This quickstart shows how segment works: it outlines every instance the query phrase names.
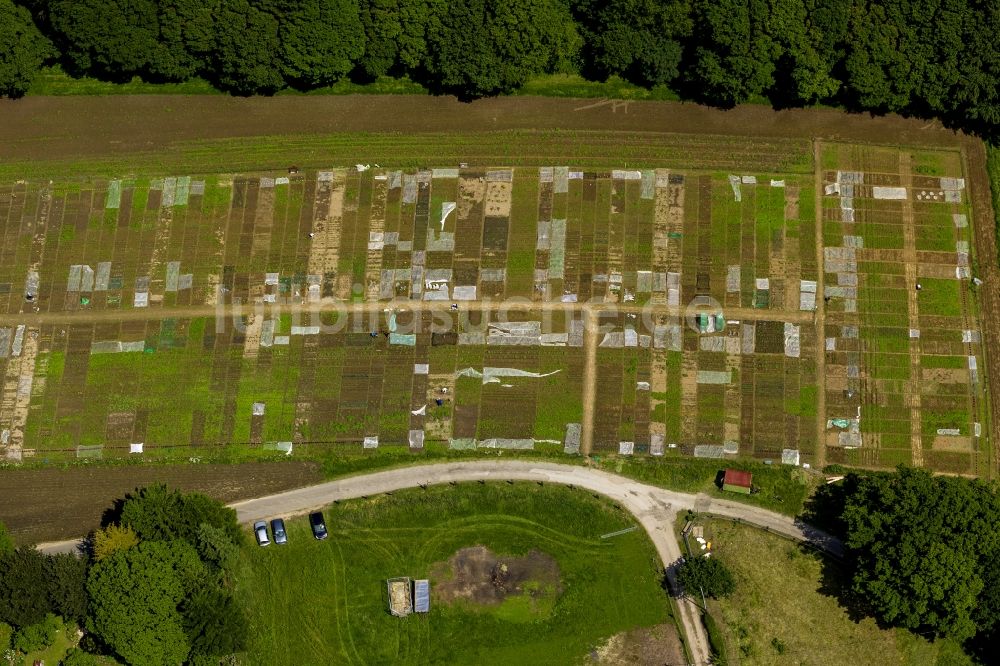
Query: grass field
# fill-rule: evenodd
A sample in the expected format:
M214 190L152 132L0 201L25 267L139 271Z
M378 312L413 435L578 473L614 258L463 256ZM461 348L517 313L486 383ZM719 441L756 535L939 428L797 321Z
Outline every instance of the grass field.
M856 620L834 595L842 592L849 583L837 565L801 548L790 541L754 528L719 520L698 521L705 526L705 538L713 543L713 550L734 572L737 583L735 595L709 605L722 631L731 663L745 666L794 664L822 666L843 664L881 666L956 666L973 663L957 645L948 641L931 642L901 629L881 630L872 618Z
M305 519L288 520L289 545L264 548L246 546L237 578L238 596L247 606L251 620L250 663L271 664L326 663L391 663L564 664L580 660L610 636L634 628L671 622L668 598L660 587L661 573L655 551L642 529L607 540L598 537L635 524L626 512L579 490L549 486L472 484L399 492L389 496L338 503L325 511L330 538L321 542L313 540ZM539 604L511 596L497 606L441 602L439 588L449 577L435 573L435 564L445 562L460 549L482 545L501 556L523 556L536 549L553 557L558 565L560 593ZM398 618L387 613L385 580L397 576L432 579L431 613Z

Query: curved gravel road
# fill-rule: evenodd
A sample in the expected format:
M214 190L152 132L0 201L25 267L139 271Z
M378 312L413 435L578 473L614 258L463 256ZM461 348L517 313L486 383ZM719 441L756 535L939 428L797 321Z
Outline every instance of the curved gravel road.
M336 501L372 495L425 485L484 480L502 481L513 480L571 485L604 495L621 504L633 514L649 535L657 550L678 603L682 624L695 664L708 664L710 655L707 639L697 605L679 591L674 577L681 550L674 529L677 511L690 510L739 520L815 546L837 558L843 555L843 546L838 540L793 518L753 506L703 495L681 493L648 485L610 473L582 466L526 461L481 460L477 461L411 466L342 479L232 504L242 524L274 517L303 514ZM71 552L80 544L78 540L38 544L38 549L48 553Z

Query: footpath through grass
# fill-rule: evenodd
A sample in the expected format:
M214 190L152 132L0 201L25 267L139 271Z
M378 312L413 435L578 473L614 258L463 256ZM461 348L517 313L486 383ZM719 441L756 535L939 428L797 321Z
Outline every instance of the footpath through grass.
M660 586L662 573L655 549L642 529L604 540L599 536L635 525L631 515L610 502L567 487L499 483L434 487L339 503L325 510L330 537L324 541L313 540L306 519L287 520L288 546L245 546L235 585L251 619L249 663L269 664L334 663L379 663L556 664L577 663L610 636L628 629L671 622L669 600ZM505 603L498 606L442 603L434 591L448 576L432 565L446 561L461 548L483 545L500 556L523 556L535 549L552 556L558 565L560 591L553 604ZM432 579L431 613L398 618L387 613L386 578L401 576Z
M882 630L871 617L856 618L839 600L851 582L840 566L781 537L749 526L709 519L699 521L705 528L705 538L713 543L714 556L722 559L735 574L737 586L734 596L709 605L722 636L730 662L748 666L756 664L785 664L901 666L964 665L973 663L957 643L946 640L932 642L901 629Z

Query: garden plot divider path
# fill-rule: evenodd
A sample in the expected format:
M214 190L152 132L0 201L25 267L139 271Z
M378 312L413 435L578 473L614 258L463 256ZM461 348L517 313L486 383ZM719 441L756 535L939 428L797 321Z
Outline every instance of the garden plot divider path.
M525 461L476 461L468 462L419 465L352 477L231 504L242 524L280 516L301 515L338 501L374 495L422 486L475 481L527 481L563 484L601 494L619 503L636 517L655 545L672 590L677 597L682 627L695 664L700 666L711 663L707 638L697 604L678 589L675 574L682 554L675 530L677 512L690 509L747 523L811 545L835 557L843 556L843 545L836 539L796 519L757 507L707 496L676 492L648 485L617 475L581 466ZM45 553L74 552L81 542L72 540L38 545L38 549Z

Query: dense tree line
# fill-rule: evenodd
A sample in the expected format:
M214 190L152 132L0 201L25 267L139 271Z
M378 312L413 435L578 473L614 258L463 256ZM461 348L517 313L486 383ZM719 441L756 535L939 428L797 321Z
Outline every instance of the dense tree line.
M812 518L845 540L854 598L882 622L928 635L948 636L968 644L992 663L998 660L994 647L1000 635L1000 498L995 487L984 482L956 477L935 476L924 470L902 467L894 474L850 474L839 484L822 487L812 501Z
M64 623L82 628L85 637L62 663L80 665L106 663L112 658L126 664L218 664L223 657L245 650L248 622L230 590L230 573L236 562L243 536L234 511L201 494L183 494L155 485L125 497L106 513L102 527L89 538L83 558L72 555L45 556L31 547L14 548L0 525L0 653L10 648L22 654L48 646Z
M879 112L892 111L936 116L991 134L1000 121L1000 3L981 0L504 0L133 0L0 0L0 92L13 96L23 94L43 62L60 62L68 71L113 80L182 81L198 75L235 94L270 94L287 87L307 89L329 85L345 78L363 81L385 75L406 75L434 90L471 97L512 92L535 73L578 72L598 81L615 74L643 86L668 86L686 97L723 107L766 97L779 106L831 103Z

